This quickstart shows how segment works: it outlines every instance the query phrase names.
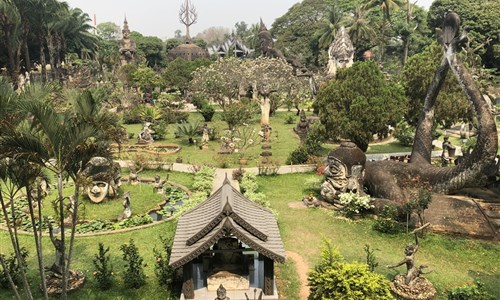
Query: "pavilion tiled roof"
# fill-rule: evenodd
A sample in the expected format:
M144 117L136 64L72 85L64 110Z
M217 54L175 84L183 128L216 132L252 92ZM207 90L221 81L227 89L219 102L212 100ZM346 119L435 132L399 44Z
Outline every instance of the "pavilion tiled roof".
M178 268L196 258L213 245L221 238L230 234L263 255L278 262L285 262L285 251L281 239L276 219L272 212L247 199L238 191L232 187L227 177L222 186L206 200L196 207L182 215L179 219L171 253L170 264L173 268Z

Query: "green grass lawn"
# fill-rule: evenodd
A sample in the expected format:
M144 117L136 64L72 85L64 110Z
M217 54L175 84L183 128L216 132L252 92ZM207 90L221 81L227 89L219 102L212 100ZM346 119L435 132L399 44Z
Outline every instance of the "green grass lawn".
M173 163L177 157L181 157L184 163L200 165L208 165L216 167L234 168L239 166L238 160L239 156L238 153L229 154L218 154L220 147L220 139L209 141L209 148L205 150L200 150L196 144L189 144L186 138L175 138L176 124L169 124L166 139L155 142L166 144L172 143L180 145L183 148L178 153L161 157L150 154L123 153L117 158L128 159L137 159L142 157L142 159ZM271 128L272 126L271 144L272 160L283 166L290 153L299 146L300 142L299 137L293 132L293 128L297 125L298 119L294 112L286 112L280 111L270 118ZM369 147L367 152L368 154L402 152L409 152L412 148L401 146L397 141L385 144L374 144ZM260 155L262 151L260 137L257 137L257 143L245 152L245 156L248 160L248 166L257 166L260 162ZM224 131L227 130L227 123L221 120L221 113L219 112L214 115L213 121L208 123L208 127L216 129L219 138L224 135ZM129 139L129 144L135 144L137 141L137 134L142 128L142 124L133 124L129 125L125 125L127 132L133 133L133 138ZM320 152L320 156L325 156L332 150L338 146L338 144L324 143ZM252 126L257 132L260 131L260 123L259 114L255 116L248 126ZM198 113L191 113L189 117L190 122L202 121L202 116ZM292 124L286 124L286 120L290 117L294 118L295 122ZM201 141L201 136L196 139Z

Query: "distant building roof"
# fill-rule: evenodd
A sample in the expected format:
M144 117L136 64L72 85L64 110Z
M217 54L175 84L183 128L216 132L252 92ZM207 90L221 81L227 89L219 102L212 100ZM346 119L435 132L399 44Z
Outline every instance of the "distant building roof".
M245 57L255 50L249 48L240 41L232 34L227 40L219 44L214 45L208 49L210 55L214 54L218 54L220 56L228 56L231 50L233 51L233 55L237 57Z
M247 199L238 191L234 189L226 178L222 186L206 200L180 217L177 227L173 244L170 260L170 266L178 268L188 263L216 244L218 240L226 236L233 236L266 257L279 262L285 262L285 252L275 217L270 211Z
M184 43L170 50L168 54L168 58L173 60L179 57L190 61L195 59L202 58L208 58L209 56L207 50L189 42Z

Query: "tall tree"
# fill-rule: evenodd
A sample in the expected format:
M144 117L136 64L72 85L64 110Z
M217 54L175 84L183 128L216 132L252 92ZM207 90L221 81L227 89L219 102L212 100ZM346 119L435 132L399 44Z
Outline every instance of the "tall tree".
M395 126L402 118L407 106L407 102L403 90L399 85L387 82L375 61L355 62L352 67L340 70L335 80L330 81L318 94L314 106L319 113L320 120L327 130L330 138L337 140L341 138L350 139L365 152L374 134L381 136L387 134L387 125Z
M19 71L20 44L21 26L21 17L19 11L14 2L10 0L0 0L0 25L3 35L3 43L7 52L8 62L8 71L12 81L17 85L17 78Z

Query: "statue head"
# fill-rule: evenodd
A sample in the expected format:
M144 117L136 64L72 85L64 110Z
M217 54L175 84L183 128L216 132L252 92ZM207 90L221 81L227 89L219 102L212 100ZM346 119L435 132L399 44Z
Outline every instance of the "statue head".
M217 298L220 299L226 299L226 290L221 283L219 287L217 290Z
M407 245L404 250L405 255L409 256L410 255L414 254L415 250L415 246L411 243Z

